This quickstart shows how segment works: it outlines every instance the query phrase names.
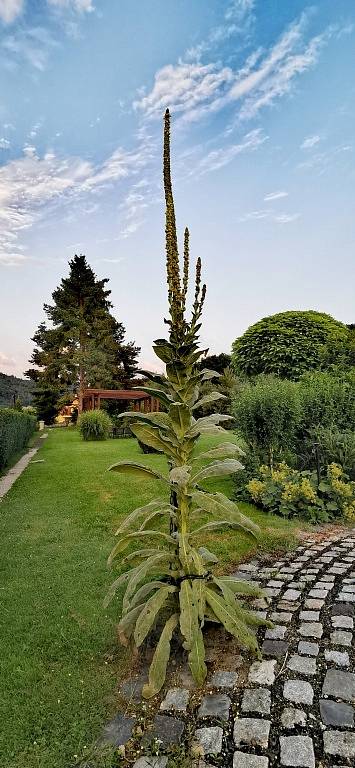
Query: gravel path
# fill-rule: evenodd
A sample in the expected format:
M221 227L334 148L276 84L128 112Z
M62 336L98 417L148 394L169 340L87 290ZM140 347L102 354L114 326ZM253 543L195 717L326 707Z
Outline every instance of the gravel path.
M241 680L239 670L225 662L216 669L208 687L199 700L187 687L173 688L166 692L154 724L154 735L164 747L185 740L188 733L193 755L204 755L197 762L198 768L273 768L288 766L303 768L331 768L355 765L355 652L353 635L355 607L355 530L321 543L307 542L282 560L266 568L256 561L240 566L238 576L259 584L264 588L266 598L254 600L253 609L274 622L274 629L259 631L264 660L251 664ZM157 758L139 757L133 768L165 768L168 759L162 754ZM129 736L120 741L120 729L131 719L119 714L116 720L116 744L125 742ZM191 766L197 764L191 756ZM134 717L129 732L134 728Z

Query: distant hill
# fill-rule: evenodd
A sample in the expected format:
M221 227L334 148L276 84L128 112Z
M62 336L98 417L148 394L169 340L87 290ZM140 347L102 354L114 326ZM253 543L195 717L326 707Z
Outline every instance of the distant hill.
M19 398L23 405L30 405L32 401L32 395L34 387L34 382L6 374L0 372L0 406L11 406L14 401L14 396Z

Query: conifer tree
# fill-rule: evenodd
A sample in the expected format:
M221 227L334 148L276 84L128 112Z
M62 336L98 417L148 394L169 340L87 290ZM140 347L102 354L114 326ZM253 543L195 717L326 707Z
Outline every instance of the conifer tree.
M112 304L109 299L111 291L107 287L108 279L98 279L83 254L69 262L70 271L68 277L63 278L59 286L52 294L53 304L44 304L44 310L49 322L40 324L33 338L35 346L30 362L37 367L25 373L37 383L37 390L49 389L53 393L57 393L57 399L71 393L78 393L79 397L87 386L114 388L128 385L136 370L136 358L139 350L133 343L125 344L125 327L112 316Z

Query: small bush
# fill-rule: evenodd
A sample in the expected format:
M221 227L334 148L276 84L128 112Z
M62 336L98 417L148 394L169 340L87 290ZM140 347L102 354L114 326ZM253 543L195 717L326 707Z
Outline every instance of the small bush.
M107 439L112 427L112 423L110 418L106 412L102 410L92 410L83 412L79 418L78 423L79 429L82 436L85 441L94 440L103 440Z
M7 466L15 454L25 448L36 427L36 418L32 415L10 408L0 409L0 470Z
M259 476L251 479L246 486L248 492L253 501L265 510L288 518L297 517L316 523L323 522L342 516L349 522L355 521L355 483L351 482L340 466L333 463L327 467L325 479L318 484L317 472L306 471L300 472L289 467L285 462L281 463L272 469L264 465L260 467Z

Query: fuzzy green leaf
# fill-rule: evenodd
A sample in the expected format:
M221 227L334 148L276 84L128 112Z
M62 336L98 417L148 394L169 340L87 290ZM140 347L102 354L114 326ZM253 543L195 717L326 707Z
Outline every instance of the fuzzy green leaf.
M175 450L171 441L167 439L163 439L160 433L159 428L152 425L148 425L139 423L134 423L129 427L138 440L149 446L166 454L167 454L175 459L177 455Z
M131 570L122 574L111 584L107 593L104 599L103 605L105 609L109 604L115 595L118 588L126 582L131 576L134 570Z
M235 444L226 442L228 443L220 443L217 447L205 452L199 454L192 460L196 461L208 459L233 458L237 455L243 456L245 455L241 448Z
M144 465L141 465L134 462L119 462L114 464L109 467L109 471L114 471L118 473L125 474L135 474L139 476L146 476L148 475L156 479L162 480L168 482L166 477L163 476L155 471Z
M139 566L134 572L128 583L123 600L123 608L124 610L137 588L146 577L147 575L151 576L157 574L161 575L169 573L169 568L172 557L171 553L163 552L160 551L149 557L142 563Z
M185 434L190 427L191 423L191 416L189 408L185 405L181 403L173 403L169 409L169 415L171 419L172 425L173 430L179 439L183 438Z
M163 629L152 660L149 671L149 683L143 687L143 696L147 699L157 694L161 689L165 681L167 664L170 656L170 644L173 632L178 623L178 614L173 614L166 623Z
M206 512L213 515L217 515L236 523L242 527L244 531L257 538L260 533L259 527L252 521L240 512L236 504L221 493L212 494L202 491L195 491L192 496L193 502Z
M233 594L240 594L245 596L249 596L262 597L264 593L257 585L250 584L249 582L235 579L235 578L226 576L219 578L213 577L214 583L218 585L223 592L223 587L227 587Z
M121 535L122 532L126 530L142 516L148 514L154 510L158 509L163 506L166 506L166 500L161 499L157 499L141 507L137 508L130 513L121 524L115 533L116 536Z
M199 547L198 551L203 560L205 564L215 564L219 562L219 561L216 555L208 550L206 547L200 546L202 547Z
M239 619L233 605L226 601L225 597L215 592L212 589L206 588L206 599L212 610L227 631L238 639L240 645L244 645L251 650L258 654L258 646L256 638L248 629L244 622Z
M196 626L194 630L192 644L188 656L188 662L193 678L198 686L202 686L205 680L207 674L207 670L205 662L205 650L202 632L200 627Z
M174 545L175 543L174 539L169 535L163 532L152 530L143 530L141 531L137 531L127 534L118 541L112 550L109 556L108 561L108 565L111 565L116 555L124 551L133 539L138 539L146 537L153 538L157 538L162 539L165 544Z
M146 604L142 603L123 615L118 625L117 630L119 639L122 645L127 647L130 639L133 633L134 629L137 619L145 605Z
M208 404L223 399L227 399L227 397L221 393L217 391L213 391L205 395L193 405L192 410L195 410Z
M145 599L151 592L156 590L165 585L164 581L156 580L157 581L152 581L145 584L137 590L137 591L130 602L128 609L129 610L139 604L144 603Z
M164 585L153 595L146 602L144 607L137 620L134 632L134 637L137 648L141 645L151 629L158 614L161 609L165 604L170 594L176 591L176 587L168 585Z
M197 622L197 607L193 599L192 587L189 581L186 578L180 585L179 599L180 607L180 630L185 640L184 645L185 649L189 650L192 646L194 628Z
M170 396L166 394L166 392L162 389L155 388L142 386L133 388L144 392L148 395L157 399L164 405L167 407L169 407L173 400ZM166 383L164 383L164 389L166 389Z
M235 459L224 459L226 460L216 461L207 466L202 469L195 475L191 478L192 482L197 484L203 480L212 477L229 475L243 469L243 465L239 461Z

